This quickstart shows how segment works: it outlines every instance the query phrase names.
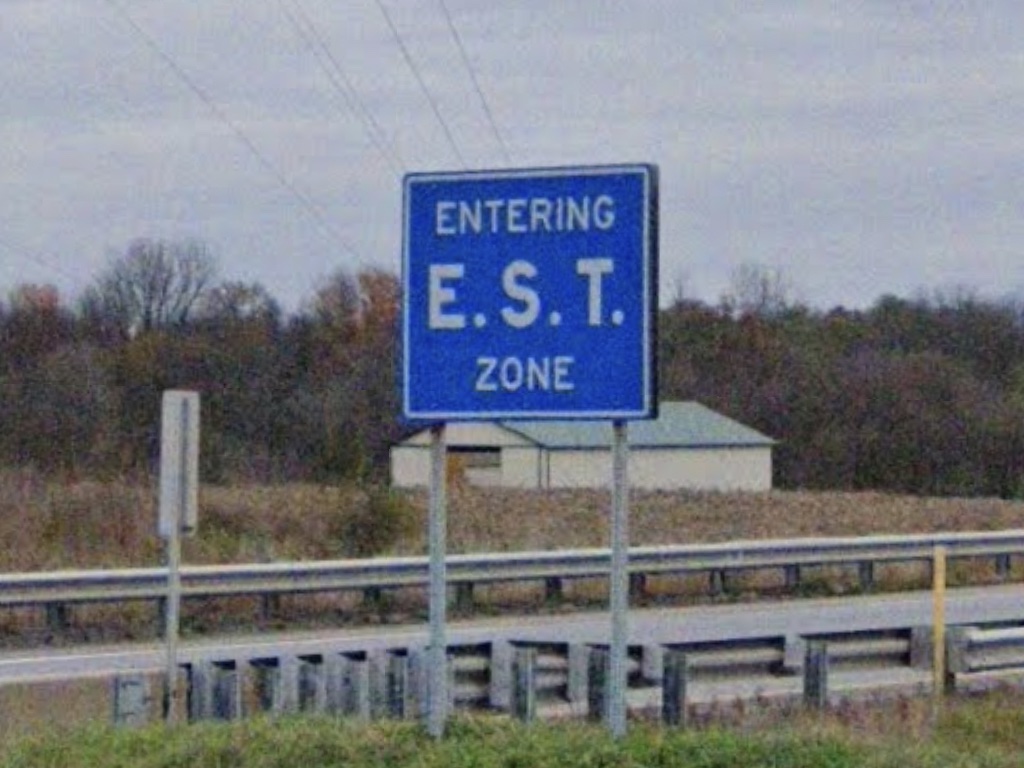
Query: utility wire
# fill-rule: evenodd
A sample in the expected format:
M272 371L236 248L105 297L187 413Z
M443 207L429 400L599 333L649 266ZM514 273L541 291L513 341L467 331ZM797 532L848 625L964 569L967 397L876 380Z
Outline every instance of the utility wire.
M275 180L298 201L303 208L352 256L361 261L363 260L356 248L344 237L310 198L304 194L272 163L253 141L217 104L212 98L134 19L123 6L115 0L105 1L118 13L143 41L150 50L158 56L189 90L203 102L215 117L228 127L237 139Z
M385 132L359 96L357 91L341 65L328 46L324 38L318 31L316 25L302 7L298 0L293 0L291 10L285 0L278 0L281 8L289 22L302 39L327 77L334 90L341 95L349 109L362 123L364 129L373 144L397 176L401 176L404 171L404 164L398 150L389 144Z
M438 0L450 32L455 42L487 120L493 134L500 148L506 163L511 164L511 156L506 143L500 131L476 74L459 33L448 8L444 0Z
M437 120L441 126L450 148L463 168L468 168L466 161L460 151L448 124L441 113L437 103L430 91L382 0L375 0L377 6L384 18L397 44L408 67L414 76L423 94L427 100Z

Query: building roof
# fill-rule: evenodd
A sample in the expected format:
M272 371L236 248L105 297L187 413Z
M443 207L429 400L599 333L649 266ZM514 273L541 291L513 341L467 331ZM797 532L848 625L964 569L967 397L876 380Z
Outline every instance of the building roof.
M735 447L748 447L771 446L775 442L772 438L693 401L681 402L661 402L658 419L629 422L627 443L632 447L662 448ZM612 423L608 421L502 421L501 426L520 435L542 447L552 449L569 449L608 448L612 441Z

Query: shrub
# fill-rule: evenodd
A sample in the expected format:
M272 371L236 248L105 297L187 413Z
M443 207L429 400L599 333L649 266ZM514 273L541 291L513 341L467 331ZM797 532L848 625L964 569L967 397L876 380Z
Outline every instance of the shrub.
M343 555L347 557L360 558L383 555L393 551L402 541L415 533L416 515L412 506L406 498L399 493L383 486L371 486L366 489L366 503L344 510L339 519L339 537L341 541Z

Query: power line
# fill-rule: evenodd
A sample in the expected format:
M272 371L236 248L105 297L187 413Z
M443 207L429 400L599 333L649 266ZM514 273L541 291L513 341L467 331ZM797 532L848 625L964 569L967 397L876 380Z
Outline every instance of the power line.
M467 168L468 166L456 142L449 126L441 113L436 101L431 93L391 17L381 0L375 0L377 6L384 18L398 46L407 65L414 76L423 94L427 100L437 120L441 126L450 148L463 168Z
M351 255L363 262L358 250L337 229L326 217L317 205L297 188L259 149L253 141L217 104L213 99L134 19L123 6L114 0L105 0L118 13L143 41L150 50L158 56L189 90L202 101L215 117L230 129L236 138L277 182L296 199L299 203L321 226L328 233Z
M468 73L475 91L478 97L486 117L487 121L507 163L512 164L511 156L506 143L503 138L468 55L462 40L448 8L444 0L438 0L450 32L460 53L464 65Z
M404 170L404 163L396 148L390 146L385 132L364 103L340 63L331 51L324 38L318 31L316 25L302 7L298 0L293 0L292 4L294 11L288 8L286 0L278 0L281 8L289 22L302 39L327 77L334 90L341 95L349 109L362 123L365 131L377 150L385 159L395 174L400 176Z

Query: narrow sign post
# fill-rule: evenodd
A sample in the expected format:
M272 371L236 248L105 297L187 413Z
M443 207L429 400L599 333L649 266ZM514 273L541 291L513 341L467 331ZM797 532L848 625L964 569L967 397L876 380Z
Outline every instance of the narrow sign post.
M611 624L611 649L608 700L608 727L614 737L619 738L626 733L626 692L628 684L628 505L628 448L626 423L622 421L615 421L613 425L612 465L612 500L610 600Z
M436 738L443 736L448 710L446 632L447 592L446 581L446 454L445 428L443 424L431 428L431 480L429 510L429 610L430 640L429 657L430 663L428 697L428 733Z
M165 622L166 659L163 716L168 723L173 723L176 717L181 590L180 573L182 536L193 534L198 524L199 393L171 390L164 393L162 403L159 496L159 533L167 542L168 588L166 601Z

